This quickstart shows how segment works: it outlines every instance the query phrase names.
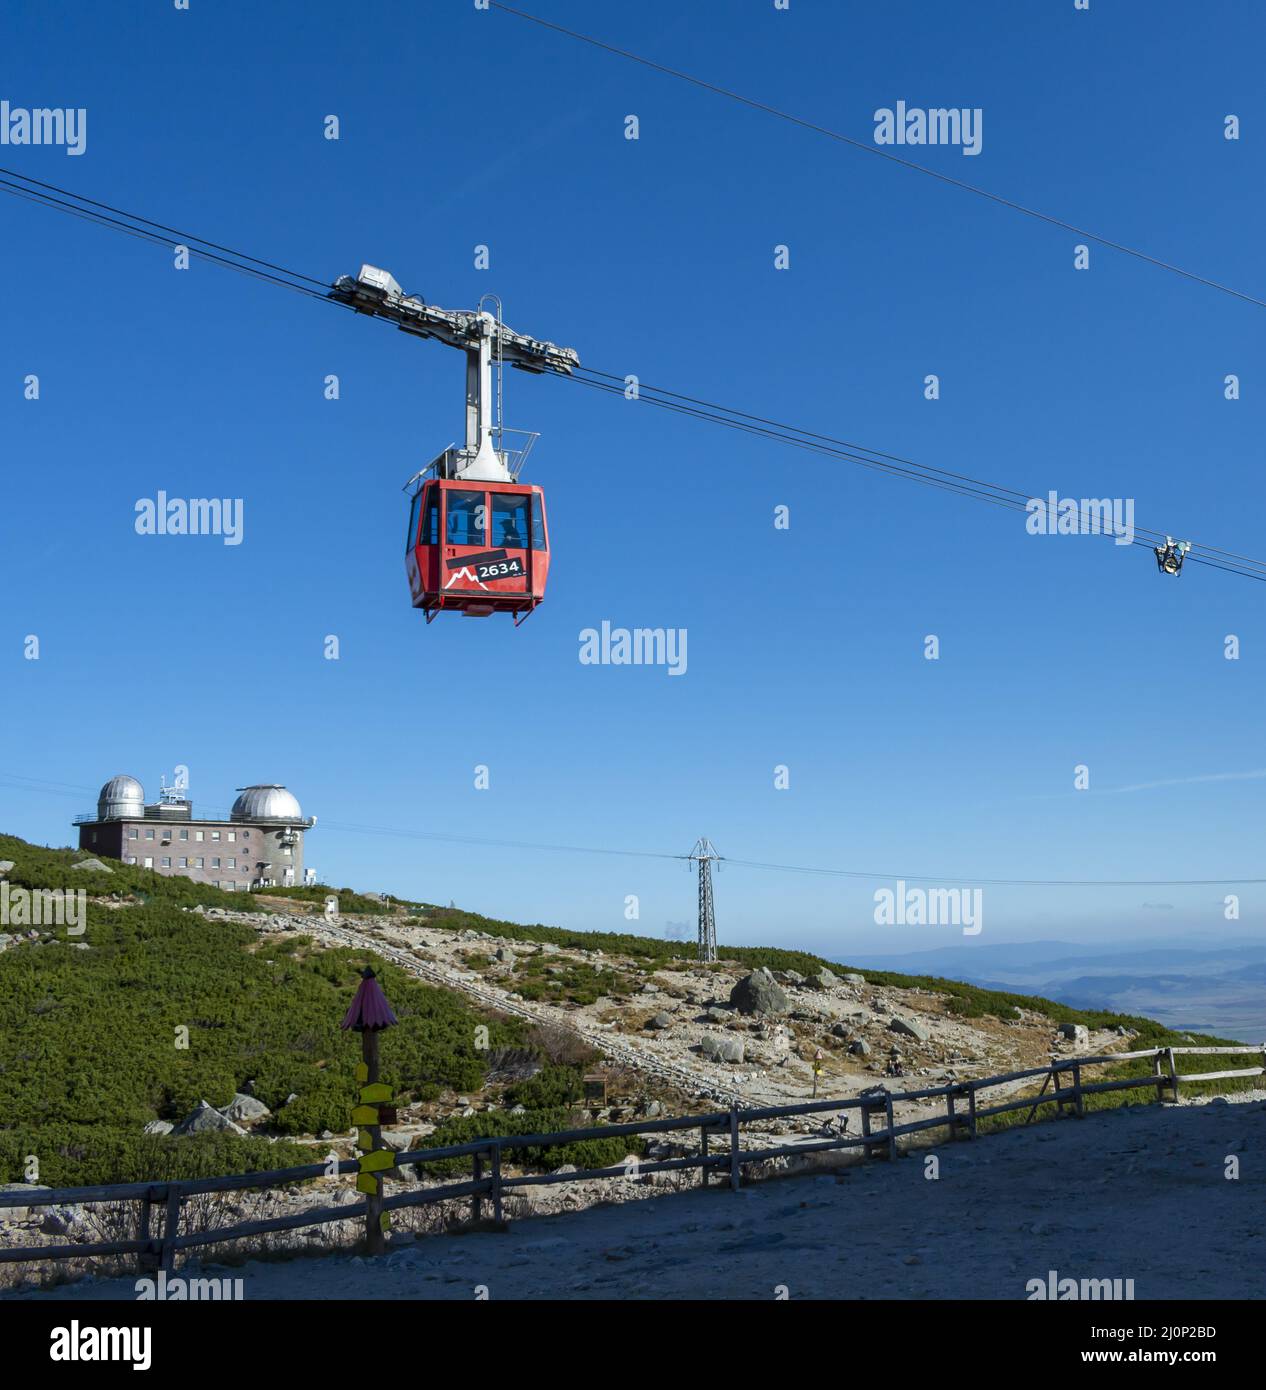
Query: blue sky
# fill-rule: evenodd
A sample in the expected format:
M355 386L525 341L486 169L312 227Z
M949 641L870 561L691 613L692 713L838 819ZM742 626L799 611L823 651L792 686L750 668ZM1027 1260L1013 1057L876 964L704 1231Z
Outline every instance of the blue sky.
M461 432L461 356L203 263L179 273L165 250L6 197L0 215L7 268L0 347L5 543L0 555L0 826L57 845L107 776L189 769L195 802L221 808L244 782L283 781L320 820L307 852L324 877L527 920L624 931L626 895L639 895L641 932L694 920L687 867L651 859L540 853L371 835L363 827L673 853L705 834L734 857L884 872L874 883L728 867L716 882L720 938L857 953L942 946L954 929L875 927L871 894L898 873L1017 878L1204 878L1262 873L1262 736L1263 586L1204 568L1165 581L1146 552L1090 537L1029 537L1019 516L555 381L507 374L507 424L542 431L528 478L546 487L553 553L548 601L526 624L423 619L410 608L401 551L405 480ZM17 2L6 8L0 95L15 105L87 108L87 151L0 147L4 165L330 280L371 261L432 302L460 309L495 291L513 328L575 347L589 364L1028 491L1136 498L1138 523L1252 555L1262 553L1262 310L1096 246L1087 272L1072 269L1076 237L470 1L92 6ZM704 7L525 1L523 7L868 141L883 105L980 107L983 150L907 149L919 161L1261 296L1263 15L1232 3L890 6L758 0ZM1266 918L1261 889L1244 888L1241 921L1223 920L1221 889L994 889L987 890L983 939L1253 936ZM243 498L245 542L135 535L135 502L158 493ZM581 665L578 633L601 624L687 628L689 671ZM1242 377L1242 399L1223 399L1226 374ZM1090 766L1091 791L1073 790L1075 765Z

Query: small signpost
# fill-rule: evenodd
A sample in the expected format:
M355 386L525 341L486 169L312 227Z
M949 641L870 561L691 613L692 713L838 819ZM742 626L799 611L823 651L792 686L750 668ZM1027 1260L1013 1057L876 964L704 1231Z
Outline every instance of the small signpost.
M354 998L341 1024L341 1028L361 1032L362 1060L356 1067L356 1079L360 1083L359 1104L353 1109L352 1119L359 1129L357 1145L362 1152L356 1186L367 1198L366 1231L366 1251L371 1256L383 1253L390 1217L382 1210L383 1184L382 1173L394 1167L395 1153L382 1145L381 1124L395 1121L396 1109L383 1105L392 1098L390 1088L379 1081L379 1033L398 1022L372 970L366 967Z

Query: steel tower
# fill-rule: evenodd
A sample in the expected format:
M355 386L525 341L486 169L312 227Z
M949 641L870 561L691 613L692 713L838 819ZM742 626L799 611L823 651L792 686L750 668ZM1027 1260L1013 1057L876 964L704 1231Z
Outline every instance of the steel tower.
M717 957L711 865L722 858L706 837L700 837L687 859L698 863L698 939L697 958L701 961L714 961Z

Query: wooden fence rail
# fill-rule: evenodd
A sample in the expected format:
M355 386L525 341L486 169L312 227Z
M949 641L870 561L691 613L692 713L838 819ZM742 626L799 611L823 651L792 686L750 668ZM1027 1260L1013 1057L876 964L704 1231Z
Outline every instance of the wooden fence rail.
M1053 1060L1048 1066L894 1093L882 1088L847 1099L825 1099L787 1105L730 1109L708 1114L655 1119L550 1133L491 1137L457 1145L395 1154L396 1169L469 1157L473 1174L470 1180L395 1193L381 1202L385 1212L469 1197L475 1221L482 1220L485 1198L491 1203L493 1224L502 1226L504 1194L518 1188L697 1169L706 1188L710 1173L728 1174L730 1188L740 1189L742 1165L854 1147L896 1159L899 1137L938 1128L975 1138L980 1119L1026 1109L1053 1104L1082 1117L1087 1095L1145 1087L1177 1100L1180 1084L1266 1075L1265 1045L1168 1047L1132 1052ZM364 1218L367 1202L315 1208L218 1229L179 1233L182 1208L192 1196L255 1189L272 1189L317 1178L359 1172L360 1160L352 1159L221 1177L0 1193L0 1219L7 1208L140 1202L135 1239L0 1249L0 1264L135 1254L141 1269L174 1270L177 1252L279 1232ZM546 1148L590 1140L680 1131L699 1131L698 1153L675 1158L566 1172L506 1175L504 1156L530 1147ZM798 1116L840 1114L859 1110L861 1134L844 1133L808 1142L757 1149L740 1148L741 1127L756 1122ZM1203 1073L1177 1072L1174 1058L1183 1055L1258 1055L1264 1065ZM1081 1078L1085 1067L1151 1058L1153 1074L1087 1083ZM976 1097L982 1090L1044 1077L1042 1092L981 1108ZM944 1100L945 1113L897 1124L893 1107L900 1102ZM161 1233L153 1232L156 1207L162 1207ZM715 1151L709 1143L713 1138L729 1141Z

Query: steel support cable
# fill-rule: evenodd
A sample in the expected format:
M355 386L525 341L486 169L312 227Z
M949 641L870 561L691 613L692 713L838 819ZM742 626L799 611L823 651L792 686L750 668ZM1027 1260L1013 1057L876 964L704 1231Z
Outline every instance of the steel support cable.
M737 431L865 467L1021 513L1028 511L1029 495L983 482L976 487L967 483L960 484L852 453L845 449L813 441L827 437L820 436L797 438L776 428L748 424L741 418L730 418L721 406L714 412L646 395L647 388L641 388L636 400L694 418L720 424ZM1220 563L1188 553L1185 561L1204 565L1266 583L1266 563L1244 561L1256 570ZM569 379L610 394L624 396L623 388L617 385L573 375ZM1136 537L1131 544L1153 551L1153 541ZM1163 533L1135 528L1160 540ZM1111 532L1099 530L1091 533L1112 536ZM1079 518L1088 515L1079 504ZM948 474L952 479L966 475Z
M641 385L638 398L647 403L761 437L905 478L1013 510L1026 510L1030 494L822 435L796 426L785 425L663 388ZM165 247L171 244L159 231L186 238L191 255L341 308L351 307L329 298L326 282L106 204L0 167L0 174L8 173L36 187L27 189L0 177L0 190L42 205ZM1232 561L1229 565L1188 553L1187 561L1254 579L1266 580L1266 564L1213 547L1193 543L1193 547ZM623 397L623 376L583 367L572 379ZM1165 534L1146 528L1135 529L1158 540ZM307 286L322 286L321 292Z
M1014 887L1185 887L1227 885L1256 885L1266 883L1266 878L1241 877L1155 880L1037 879L977 878L966 875L942 875L878 872L764 862L718 855L716 863L776 872L813 874L871 881L896 881ZM449 833L323 821L325 827L336 831L537 852L581 854L643 858L688 863L693 857L688 854L519 841L490 837L460 836ZM77 795L91 791L85 786L38 779L0 769L0 785L7 781L29 784L13 786L15 790L56 795Z
M213 249L311 284L321 289L323 293L329 288L326 282L262 259L235 250L218 243L176 229L79 194L71 194L67 190L0 166L0 175L18 179L39 188L74 198L80 203L167 233L178 238L183 242L196 241Z
M840 132L595 38L505 4L500 0L489 0L491 7L556 32L766 114L936 180L1047 224L1051 225L1256 306L1266 308L1265 300L1069 222L993 192Z
M667 403L647 397L646 393L667 397L742 420L833 446L843 452L840 456L866 462L848 451L858 451L862 454L906 468L968 483L1021 501L1025 510L1029 500L1038 497L1036 493L1025 492L891 454L862 445L748 413L726 406L645 383L638 382L639 398L660 406ZM1193 548L1228 559L1239 561L1266 574L1266 563L1215 547L1193 542ZM581 367L580 372L603 378L612 383L624 383L626 377L589 367ZM1136 526L1134 531L1159 541L1167 538L1168 533L1149 528ZM1078 507L1079 518L1086 513ZM620 387L613 386L613 390L623 393Z

